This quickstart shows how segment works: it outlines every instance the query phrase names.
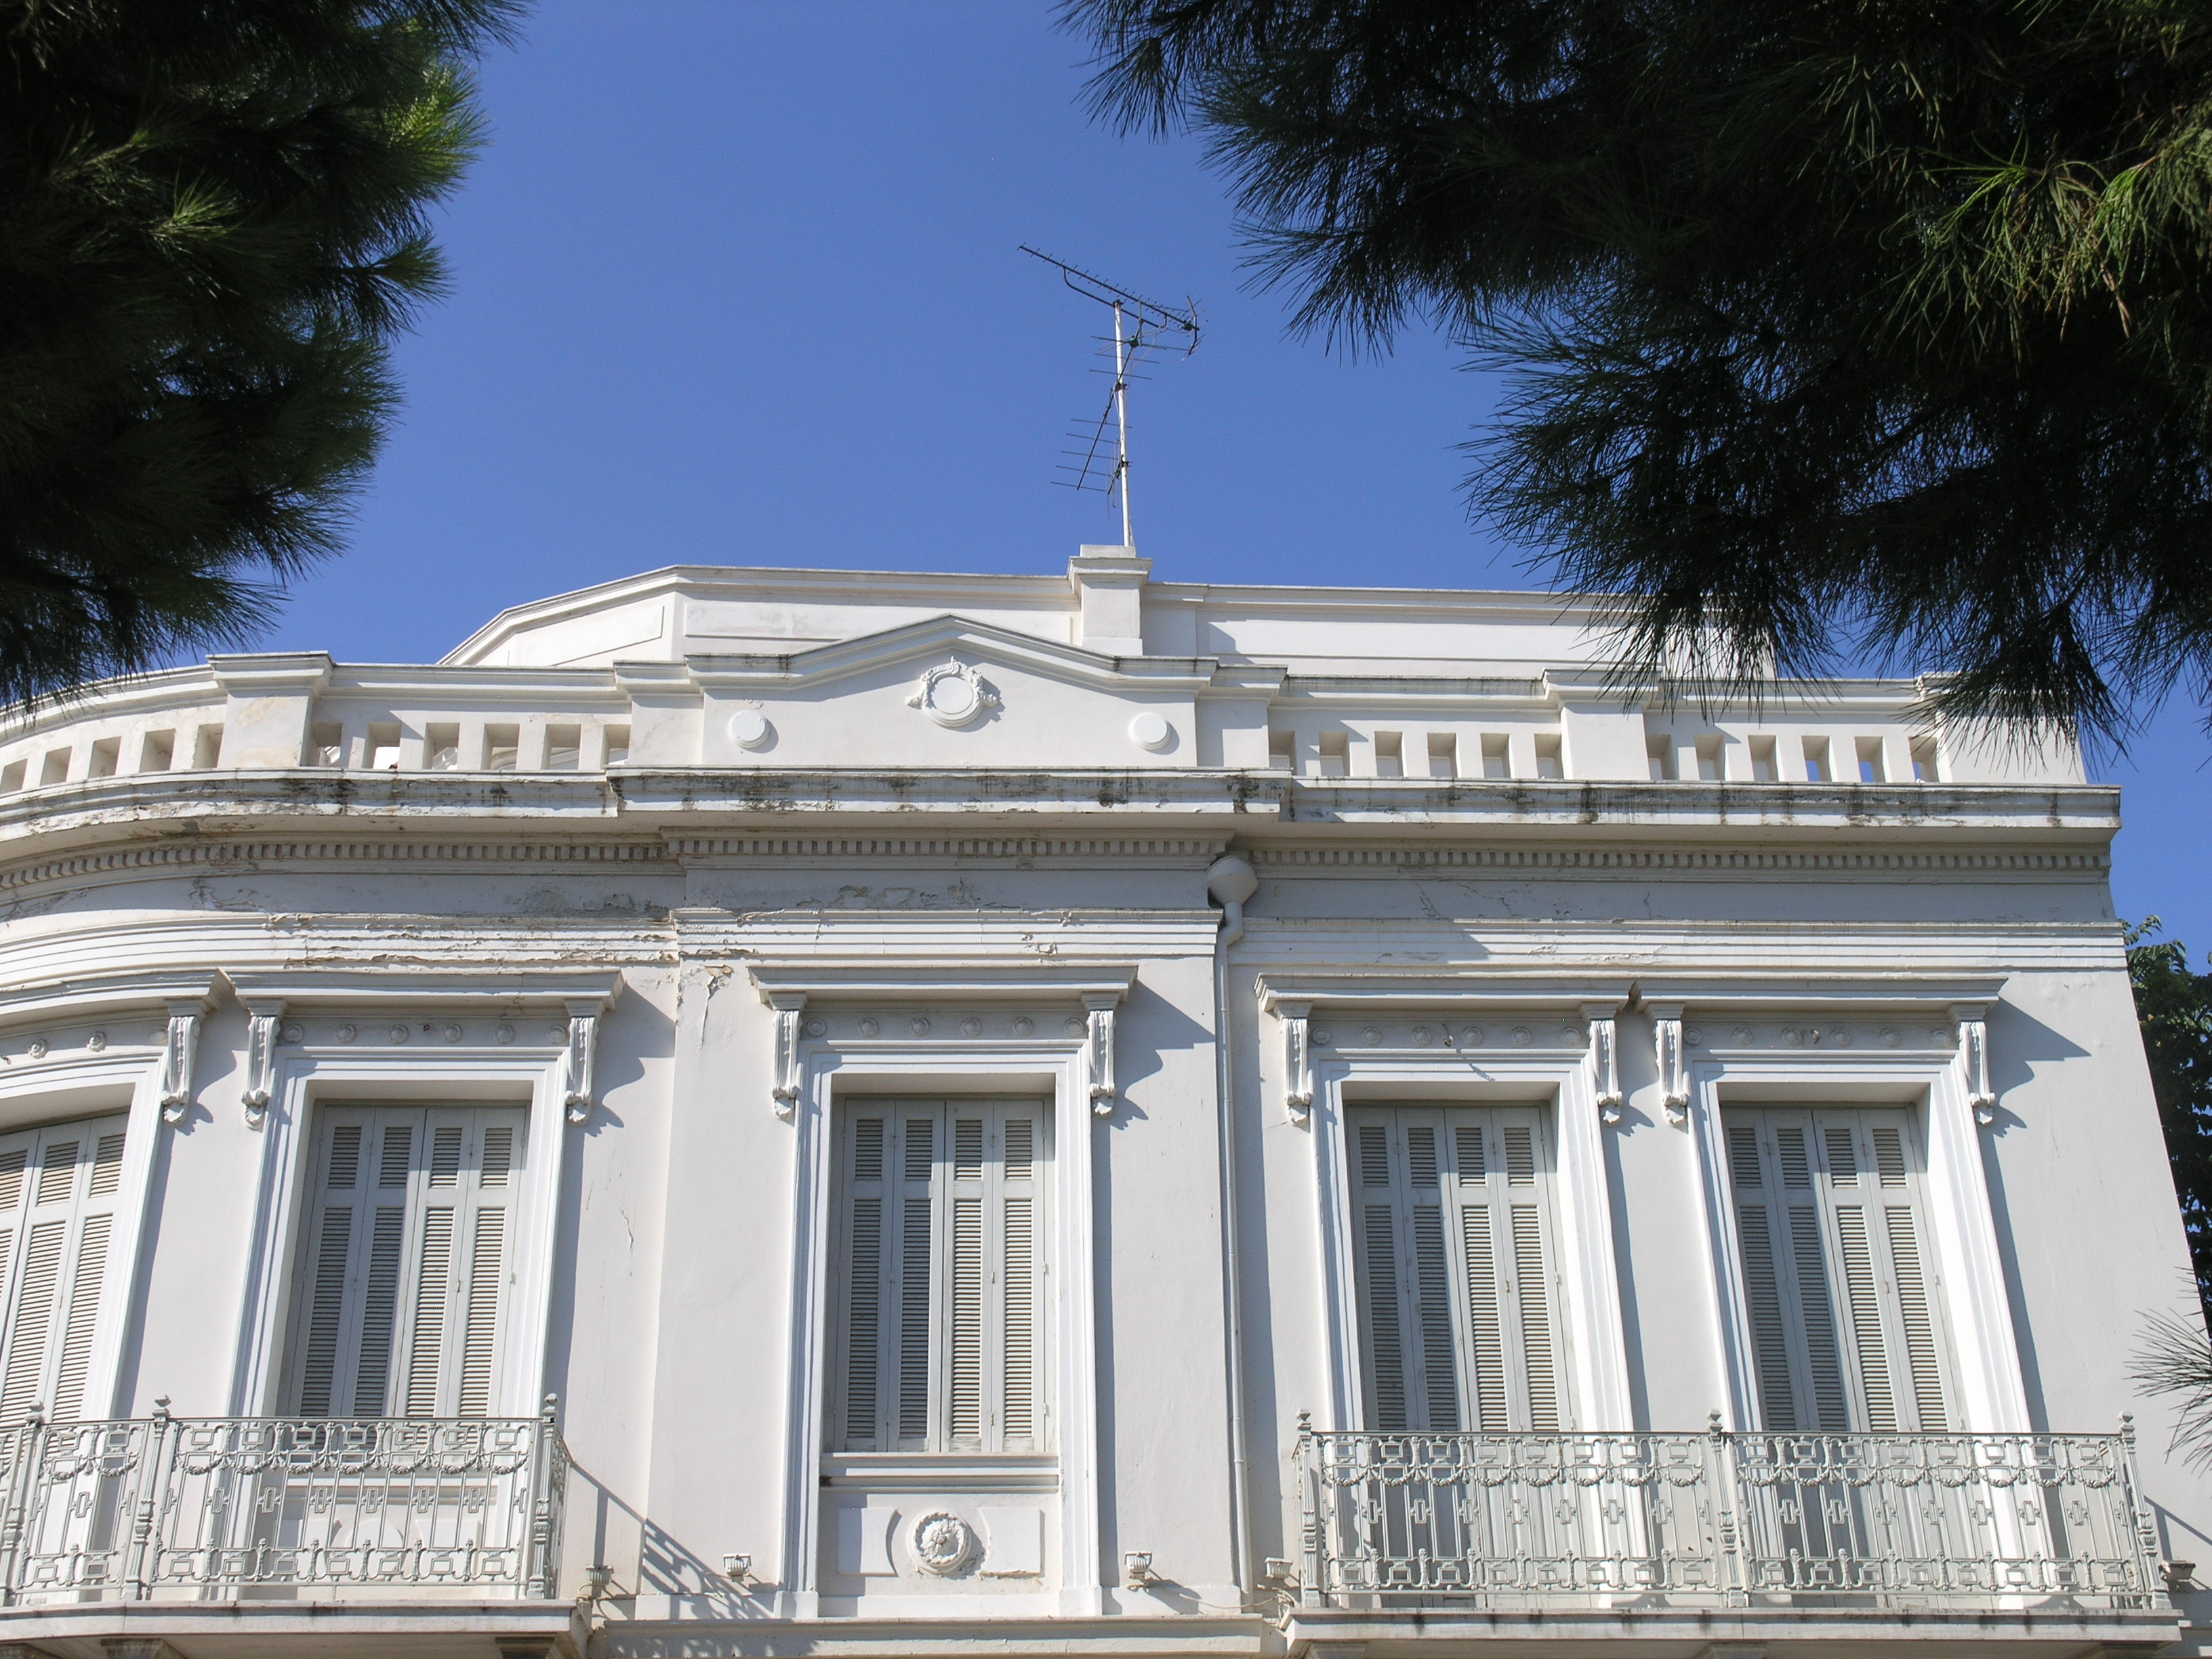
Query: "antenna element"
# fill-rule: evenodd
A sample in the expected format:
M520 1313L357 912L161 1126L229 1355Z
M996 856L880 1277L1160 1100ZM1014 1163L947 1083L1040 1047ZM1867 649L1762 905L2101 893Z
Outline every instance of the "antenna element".
M1112 387L1103 411L1089 428L1068 434L1086 448L1066 452L1076 463L1060 469L1076 476L1058 481L1077 489L1120 491L1124 547L1135 550L1130 511L1127 398L1133 365L1152 361L1145 354L1180 336L1185 358L1197 349L1201 325L1194 300L1178 308L1153 301L1023 244L1020 250L1058 269L1070 290L1111 308L1115 318L1111 343L1114 362ZM1114 463L1109 470L1102 464L1109 422L1115 428Z

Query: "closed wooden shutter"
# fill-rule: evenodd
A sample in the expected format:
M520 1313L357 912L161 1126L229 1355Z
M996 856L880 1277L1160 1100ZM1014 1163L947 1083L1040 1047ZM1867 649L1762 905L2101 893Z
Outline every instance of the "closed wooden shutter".
M841 1108L837 1144L830 1449L834 1450L1021 1452L1048 1449L1049 1431L1043 1372L1046 1275L1044 1212L1050 1120L1042 1103L1025 1101L862 1101Z
M319 1109L303 1239L292 1407L306 1416L481 1416L494 1413L501 1395L502 1351L526 1120L520 1107L325 1107Z
M40 1127L0 1137L0 1304L7 1309L3 1340L0 1340L0 1422L18 1423L37 1406L53 1421L105 1414L106 1400L87 1397L99 1322L116 1265L111 1259L125 1137L124 1118L116 1117Z
M1729 1109L1723 1121L1760 1426L1771 1431L1941 1431L1948 1426L1946 1344L1938 1320L1924 1240L1928 1237L1917 1151L1908 1112L1902 1109Z
M1380 1431L1556 1431L1566 1419L1548 1152L1542 1115L1534 1108L1407 1106L1353 1108L1347 1118L1354 1189L1353 1234L1369 1427Z

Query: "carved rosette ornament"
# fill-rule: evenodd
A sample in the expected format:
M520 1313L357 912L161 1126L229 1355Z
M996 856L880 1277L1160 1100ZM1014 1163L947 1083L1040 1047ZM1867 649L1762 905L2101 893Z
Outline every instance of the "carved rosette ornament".
M972 724L1002 705L998 693L973 666L954 659L927 671L906 702L940 726L956 729Z
M977 1555L979 1541L974 1530L962 1518L946 1512L938 1511L923 1516L915 1524L911 1535L912 1552L916 1563L925 1571L940 1577L956 1576L971 1565Z

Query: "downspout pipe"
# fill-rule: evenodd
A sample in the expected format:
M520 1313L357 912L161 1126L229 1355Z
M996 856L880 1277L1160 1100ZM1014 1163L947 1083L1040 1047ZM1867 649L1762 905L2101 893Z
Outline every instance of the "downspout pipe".
M1249 1556L1249 1493L1242 1320L1242 1279L1233 1097L1230 1057L1228 952L1244 935L1243 906L1260 884L1253 866L1242 858L1228 854L1214 861L1206 872L1206 895L1222 910L1214 952L1214 1041L1217 1070L1218 1144L1224 1291L1224 1334L1231 1474L1232 1573L1234 1584L1249 1606L1255 1586Z

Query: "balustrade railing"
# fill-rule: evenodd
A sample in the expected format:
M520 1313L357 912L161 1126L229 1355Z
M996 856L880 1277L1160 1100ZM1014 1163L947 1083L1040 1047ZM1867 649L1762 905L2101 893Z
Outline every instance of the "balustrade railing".
M1294 1596L1309 1607L1522 1609L1565 1605L1723 1607L1774 1604L1916 1608L2148 1607L2160 1605L2154 1551L2134 1473L2132 1434L1595 1432L1542 1434L1318 1432L1303 1425L1297 1449L1304 1538Z
M550 1401L539 1417L436 1419L181 1418L158 1412L152 1419L26 1424L0 1431L0 1598L7 1604L453 1589L541 1599L553 1595L568 1459Z

